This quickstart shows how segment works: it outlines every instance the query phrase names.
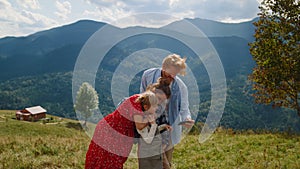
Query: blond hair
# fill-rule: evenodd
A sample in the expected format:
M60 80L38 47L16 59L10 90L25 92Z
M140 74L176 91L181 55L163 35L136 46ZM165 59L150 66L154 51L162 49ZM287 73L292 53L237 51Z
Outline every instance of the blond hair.
M179 74L183 76L186 74L186 57L182 58L181 59L180 55L175 54L171 54L164 58L164 59L162 63L162 67L163 69L167 68L171 66L173 66L180 70Z
M146 91L142 93L136 100L136 102L142 103L140 104L143 106L145 105L148 106L150 109L151 105L157 105L158 103L158 99L156 97L155 93L154 93L151 91Z

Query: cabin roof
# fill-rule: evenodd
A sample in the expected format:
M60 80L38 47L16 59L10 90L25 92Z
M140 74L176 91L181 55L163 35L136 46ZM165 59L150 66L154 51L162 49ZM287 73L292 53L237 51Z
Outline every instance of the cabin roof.
M46 112L46 110L40 106L35 106L33 107L25 108L25 110L26 110L32 114L37 114Z

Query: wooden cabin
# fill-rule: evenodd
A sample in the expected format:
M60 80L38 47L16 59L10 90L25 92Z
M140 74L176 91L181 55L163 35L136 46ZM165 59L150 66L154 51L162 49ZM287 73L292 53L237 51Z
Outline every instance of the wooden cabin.
M29 121L36 121L41 119L46 118L46 110L40 106L35 106L33 107L25 108L25 109L17 111L16 114L16 119L20 120Z

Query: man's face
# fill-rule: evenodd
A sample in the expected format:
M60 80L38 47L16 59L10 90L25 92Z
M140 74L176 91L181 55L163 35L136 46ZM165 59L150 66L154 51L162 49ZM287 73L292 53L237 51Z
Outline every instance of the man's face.
M166 76L169 76L173 78L174 79L176 75L180 72L180 69L174 66L170 66L163 69L163 71L164 71Z

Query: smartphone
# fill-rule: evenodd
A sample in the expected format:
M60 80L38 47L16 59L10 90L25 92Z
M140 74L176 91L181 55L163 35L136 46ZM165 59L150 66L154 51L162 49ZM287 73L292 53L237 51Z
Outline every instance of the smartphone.
M181 121L183 122L179 122L178 125L191 124L195 123L192 121Z

